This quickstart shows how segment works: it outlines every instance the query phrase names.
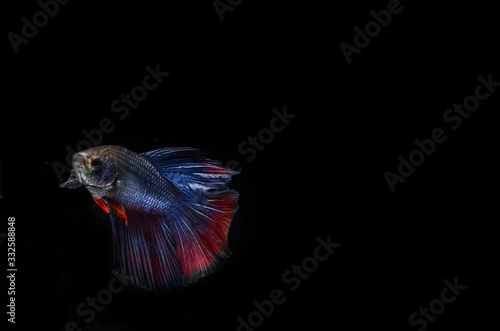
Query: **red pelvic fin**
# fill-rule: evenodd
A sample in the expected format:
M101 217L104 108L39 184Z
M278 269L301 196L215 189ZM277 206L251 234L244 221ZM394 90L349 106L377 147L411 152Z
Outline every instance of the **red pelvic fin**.
M94 197L95 202L105 211L108 213L109 213L109 209L108 208L103 201L99 199Z
M124 208L120 205L112 202L109 202L106 206L106 203L102 200L94 197L95 202L105 211L112 214L117 216L124 221L126 227L128 224L128 220L127 215ZM111 207L111 212L110 210Z
M118 217L124 221L125 226L129 225L128 224L128 218L124 208L121 205L113 203L109 203L109 206L112 208L113 214L117 215Z

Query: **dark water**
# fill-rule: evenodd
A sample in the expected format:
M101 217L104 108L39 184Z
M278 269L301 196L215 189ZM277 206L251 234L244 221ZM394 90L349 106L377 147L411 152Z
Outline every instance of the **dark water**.
M8 233L8 217L15 217L15 295L8 295L10 280L4 276L4 307L15 297L15 324L5 321L9 329L89 330L276 330L299 329L356 330L370 328L390 330L452 330L458 327L483 328L494 311L493 300L496 236L497 122L493 118L499 103L500 75L496 43L498 28L492 7L454 3L440 7L424 1L350 3L337 1L332 8L320 3L237 1L220 18L212 1L160 4L71 2L47 7L52 16L39 14L40 4L32 1L3 8L4 81L0 147L0 205L1 233ZM117 144L138 152L173 146L198 147L210 157L242 171L229 185L240 192L239 208L228 236L232 255L223 270L175 293L158 295L130 286L122 287L113 275L111 230L108 218L84 189L64 190L57 188L62 178L67 179L66 161L74 151L99 144ZM2 271L8 275L7 236L1 236ZM355 27L363 28L377 17L385 26L371 24L370 36L357 35ZM358 49L346 58L339 44L344 42ZM466 287L457 295L445 285L455 281ZM390 170L394 192L383 175ZM388 4L393 13L387 21Z

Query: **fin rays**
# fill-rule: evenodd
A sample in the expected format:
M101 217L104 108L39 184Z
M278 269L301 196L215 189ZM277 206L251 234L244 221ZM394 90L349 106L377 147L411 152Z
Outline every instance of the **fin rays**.
M121 210L113 206L115 213L109 213L112 221L115 256L115 262L119 271L134 284L160 291L168 291L190 283L219 269L230 252L227 246L227 236L233 216L237 209L238 192L228 189L226 184L236 172L222 167L219 162L207 159L199 150L191 148L167 148L140 154L158 170L159 174L178 188L181 194L175 208L169 208L164 211L158 210L151 214L128 208ZM128 190L127 185L117 181L122 190Z

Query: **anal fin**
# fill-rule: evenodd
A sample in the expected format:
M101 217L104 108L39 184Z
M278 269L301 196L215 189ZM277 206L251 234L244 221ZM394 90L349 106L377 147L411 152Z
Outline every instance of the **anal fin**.
M116 269L133 284L158 291L169 291L182 286L182 269L177 257L175 244L172 236L165 224L165 219L160 215L153 215L135 211L127 211L128 227L116 213L110 213L113 232L113 243Z

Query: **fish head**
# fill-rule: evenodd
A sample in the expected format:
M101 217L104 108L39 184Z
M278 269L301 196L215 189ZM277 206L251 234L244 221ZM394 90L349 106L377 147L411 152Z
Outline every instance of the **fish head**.
M115 181L118 173L116 164L113 160L111 155L101 148L92 148L74 154L71 159L71 161L73 168L70 176L68 180L59 186L66 188L75 188L83 185L88 187L103 188L109 188Z

